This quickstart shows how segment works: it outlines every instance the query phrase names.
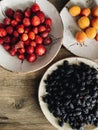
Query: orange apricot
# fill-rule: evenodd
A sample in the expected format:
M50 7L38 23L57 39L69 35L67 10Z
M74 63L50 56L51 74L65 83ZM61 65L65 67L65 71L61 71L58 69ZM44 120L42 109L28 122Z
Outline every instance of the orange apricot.
M85 29L85 28L89 27L90 23L90 21L88 17L84 16L82 16L82 17L78 19L78 25L81 29Z
M92 39L95 38L96 34L96 29L94 27L90 27L86 29L85 32L88 38Z
M75 5L76 6L72 6L69 10L69 13L73 16L78 16L80 13L81 12L81 8L79 6Z
M81 43L82 42L84 42L87 37L85 33L86 32L81 31L78 31L75 36L76 40Z
M83 8L81 11L81 15L84 16L89 16L91 12L90 8Z
M97 17L98 17L98 6L95 6L92 10L92 16Z
M92 27L96 28L98 31L98 18L95 18L91 20L91 23Z

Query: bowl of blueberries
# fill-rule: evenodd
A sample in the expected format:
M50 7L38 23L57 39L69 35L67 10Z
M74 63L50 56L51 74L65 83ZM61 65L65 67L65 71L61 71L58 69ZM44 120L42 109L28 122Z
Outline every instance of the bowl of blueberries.
M79 130L93 130L98 129L98 79L98 65L94 62L90 60L82 58L74 57L70 58L67 58L59 61L52 65L45 73L40 83L39 88L39 95L38 93L39 98L39 102L41 109L45 116L51 124L55 127L60 130L74 130L72 129Z

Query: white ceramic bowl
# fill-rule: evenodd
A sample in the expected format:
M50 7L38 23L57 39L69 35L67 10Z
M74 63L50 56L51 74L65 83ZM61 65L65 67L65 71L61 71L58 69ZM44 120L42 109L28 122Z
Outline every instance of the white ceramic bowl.
M45 103L44 102L42 97L46 95L47 94L46 92L44 80L46 80L48 75L50 74L55 70L56 70L58 65L60 65L66 60L71 64L77 64L81 62L82 62L88 65L97 69L98 71L98 65L94 62L90 60L82 58L67 58L62 60L61 60L52 65L45 73L41 80L39 87L38 95L39 101L39 102L41 109L45 116L51 124L59 130L72 130L72 128L68 125L70 124L65 123L63 127L60 127L58 124L58 119L53 116L48 109L48 105ZM95 127L93 126L86 126L84 130L95 130Z
M30 63L25 60L24 60L23 64L17 57L18 56L13 57L8 54L0 44L0 65L8 70L12 71L21 72L28 72L32 71L33 72L42 68L51 62L58 52L60 50L63 36L63 26L61 18L58 11L56 9L49 1L45 0L2 0L4 1L0 1L0 23L3 19L4 17L4 12L6 9L11 7L12 8L15 10L16 9L20 9L24 10L27 7L31 6L34 2L38 3L41 9L45 14L47 16L51 18L53 23L52 26L51 34L53 37L53 43L51 45L47 46L47 51L46 55L43 56L38 58L36 62L32 63Z
M66 47L69 51L78 56L87 58L92 59L98 59L98 42L94 39L92 40L88 39L83 43L86 44L81 46L80 44L77 44L77 42L75 38L75 36L74 36L77 31L82 30L78 27L77 22L78 17L73 17L69 14L68 9L69 8L74 5L78 5L83 8L84 7L88 7L92 8L93 6L98 5L98 0L70 0L65 6L62 10L60 14L63 22L64 28L64 36L63 43L64 47Z

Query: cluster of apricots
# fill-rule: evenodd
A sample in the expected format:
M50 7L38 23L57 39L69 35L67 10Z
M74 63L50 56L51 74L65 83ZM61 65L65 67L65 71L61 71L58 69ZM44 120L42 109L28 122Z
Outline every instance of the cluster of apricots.
M91 9L87 7L88 8L82 8L82 10L79 6L75 5L73 6L69 9L69 13L74 17L79 16L78 20L77 21L78 26L80 27L81 31L78 31L75 36L76 40L80 43L84 42L86 38L93 39L95 38L97 42L98 40L98 36L97 32L98 28L98 6L95 6Z

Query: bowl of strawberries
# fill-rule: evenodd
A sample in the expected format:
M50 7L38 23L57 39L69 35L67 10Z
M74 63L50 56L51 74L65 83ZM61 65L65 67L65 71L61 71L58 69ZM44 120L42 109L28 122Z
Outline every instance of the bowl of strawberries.
M49 1L45 0L42 1L38 0L26 0L22 1L18 0L17 1L13 0L9 1L7 0L3 0L2 2L1 0L0 13L0 61L0 65L6 69L11 71L18 72L33 72L42 68L49 64L57 54L60 49L63 37L63 26L61 18L57 10L56 9Z

